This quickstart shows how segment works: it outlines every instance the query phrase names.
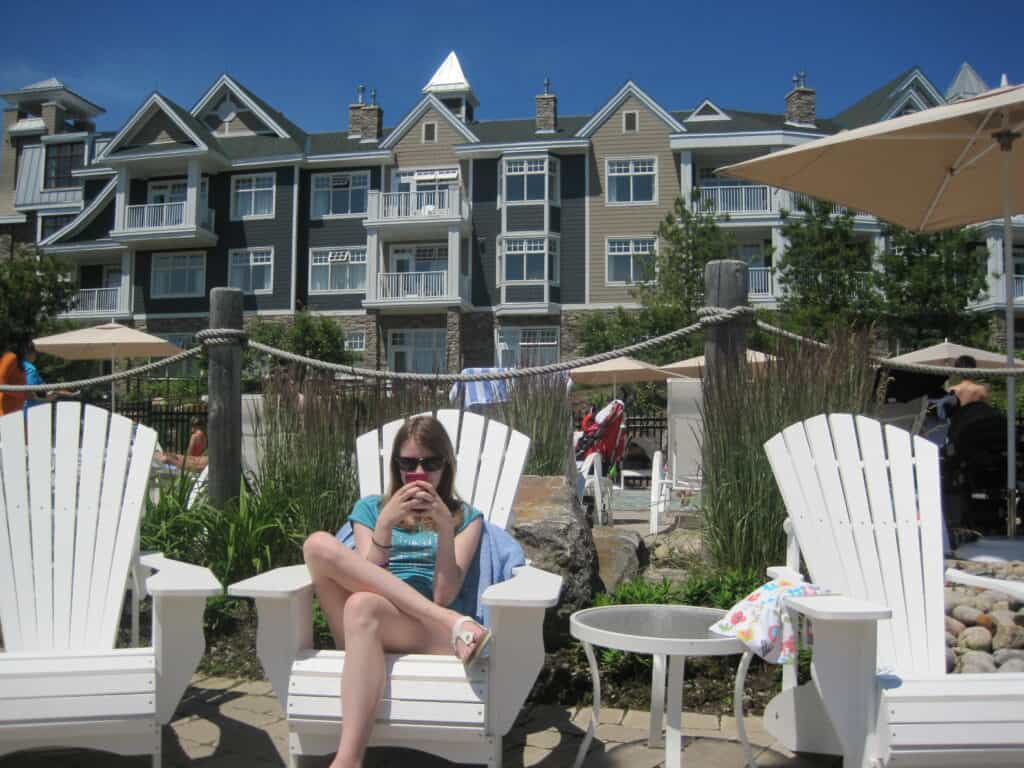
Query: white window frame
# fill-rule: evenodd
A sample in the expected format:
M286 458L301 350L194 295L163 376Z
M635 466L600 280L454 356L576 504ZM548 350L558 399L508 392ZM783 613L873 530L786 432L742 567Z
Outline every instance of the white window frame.
M622 112L622 132L625 134L636 134L640 132L639 127L639 110L627 110ZM630 130L627 126L627 118L630 114L634 117L634 129Z
M561 186L560 162L558 158L545 155L518 156L504 157L499 165L499 178L498 205L504 200L506 206L537 205L548 203L560 206ZM524 177L524 200L509 200L505 186L510 175L520 175ZM526 198L528 186L528 179L530 175L544 176L544 192L542 198ZM509 171L509 165L522 163L522 170ZM530 163L543 162L540 171L535 167L530 171ZM553 193L550 181L552 175L556 176Z
M608 157L605 161L605 202L607 206L649 206L658 204L658 181L659 177L657 156L629 156L625 157ZM646 173L638 174L633 167L636 162L652 162L653 169L652 200L642 200L612 201L610 195L612 186L611 181L612 176L628 176L631 180L634 175L650 175ZM612 163L622 163L625 162L630 163L630 170L629 174L612 173ZM632 197L632 182L629 190Z
M229 249L228 254L228 287L239 288L247 295L272 295L274 283L274 246L251 246L250 247ZM269 251L270 259L269 263L270 271L270 287L250 290L246 290L241 286L231 284L232 271L235 266L234 261L237 256L247 256L250 273L250 285L252 284L251 271L254 265L253 256L261 256ZM266 263L261 263L257 266L264 266Z
M515 236L503 236L500 240L500 259L498 279L499 286L542 285L547 282L554 286L560 285L560 237L550 234L539 233L525 234L516 233ZM534 241L544 241L544 276L540 278L525 278L527 254L540 252L536 250L528 250L524 244L524 250L513 252L517 256L522 255L524 279L508 279L506 270L510 251L508 246L512 243L528 243ZM552 268L552 256L555 261L555 269Z
M426 144L434 144L438 143L438 123L434 121L423 122L421 126L421 143ZM427 126L433 126L433 139L427 139Z
M634 279L627 281L611 281L610 276L610 268L611 246L612 242L619 242L628 241L630 245L629 255L631 260L630 269L631 278L636 276L636 255L644 255L644 251L637 249L637 241L650 241L653 253L657 248L657 236L649 235L627 235L607 237L605 241L605 286L627 286L644 284L649 281ZM621 253L616 255L625 255Z
M308 290L311 295L366 294L366 280L367 248L363 246L344 246L314 247L309 249L308 284ZM327 285L331 285L331 263L345 264L347 270L353 264L363 263L364 267L364 288L314 289L313 276L314 258L328 256L328 274Z
M230 191L230 221L267 220L275 219L276 212L276 173L271 172L267 173L243 174L232 176ZM244 179L252 179L253 189L245 192L252 192L254 199L256 191L255 186L258 179L266 179L271 178L271 209L269 214L256 213L239 216L237 211L236 196L238 192L237 187L240 181Z
M553 341L533 341L527 342L526 346L535 348L542 347L553 347L555 351L554 362L558 362L560 358L560 326L500 326L495 329L495 348L497 355L496 364L501 367L521 368L521 354L515 365L504 359L504 354L511 352L508 342L503 338L506 333L516 334L520 337L516 347L521 351L523 344L522 337L524 333L530 333L553 334Z
M404 350L407 354L407 361L411 363L414 358L414 354L417 347L415 340L429 334L433 335L435 339L443 339L439 349L441 358L439 368L435 371L421 371L425 373L444 373L447 369L447 329L415 329L397 328L388 330L387 337L387 357L389 370L394 370L394 353L399 350ZM396 346L393 340L393 335L400 332L415 341L412 345L404 344L400 346ZM432 345L431 350L438 351L438 347Z
M365 330L349 330L344 335L344 350L354 352L365 352L366 346L366 334Z
M150 275L150 299L156 299L185 298L204 297L206 293L206 251L180 251L155 254L151 256ZM158 268L157 260L172 259L176 256L187 256L191 257L198 256L202 258L200 285L200 291L196 293L165 293L157 294L156 289L156 275L158 271L171 271L166 268Z
M355 171L320 173L312 174L310 181L310 220L316 220L366 218L368 214L368 197L371 186L371 174L369 170ZM317 181L321 179L328 179L327 191L329 200L333 203L330 184L335 177L347 177L349 181L349 189L358 188L354 182L357 177L365 177L366 209L361 212L336 213L332 211L321 215L315 214L315 197L318 191L322 192L325 190L317 190ZM351 208L351 194L350 196L350 210Z
M36 242L38 243L45 239L43 234L43 219L67 216L71 216L73 221L78 217L81 212L79 209L74 211L70 211L51 213L44 213L40 211L37 216L36 227ZM69 221L45 237L49 237L58 232L72 222Z

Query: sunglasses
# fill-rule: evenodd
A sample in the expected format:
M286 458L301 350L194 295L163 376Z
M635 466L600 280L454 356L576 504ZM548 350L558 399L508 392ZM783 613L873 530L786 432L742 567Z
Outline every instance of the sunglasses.
M446 462L444 458L439 456L433 456L429 457L398 457L397 461L400 469L405 472L412 472L420 465L425 472L435 472L440 470L445 466Z

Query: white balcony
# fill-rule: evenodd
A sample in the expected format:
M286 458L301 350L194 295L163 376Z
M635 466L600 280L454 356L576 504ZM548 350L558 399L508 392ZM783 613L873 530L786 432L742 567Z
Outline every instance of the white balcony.
M128 310L121 304L122 292L120 287L112 287L110 288L82 289L77 291L72 304L65 314L69 316L104 315L124 314Z
M215 211L206 207L201 207L191 216L185 201L175 202L126 205L118 225L110 233L113 239L138 245L158 245L162 243L185 246L202 246L216 244L217 238L214 229Z
M1015 300L1024 297L1024 276L1014 276L1014 285L1013 287Z
M773 269L770 267L750 267L748 270L749 281L748 296L752 299L765 299L774 297L774 280Z
M713 186L694 189L693 202L694 207L700 210L707 210L719 214L740 214L773 213L772 203L773 189L766 185L736 185L734 186Z
M377 301L404 301L412 299L436 299L448 296L448 271L430 271L428 272L386 272L377 274Z
M400 239L410 237L433 237L445 234L451 226L457 226L462 233L467 234L470 222L470 204L460 188L453 186L446 189L412 192L380 192L372 189L368 194L368 205L365 226L378 232L384 240Z

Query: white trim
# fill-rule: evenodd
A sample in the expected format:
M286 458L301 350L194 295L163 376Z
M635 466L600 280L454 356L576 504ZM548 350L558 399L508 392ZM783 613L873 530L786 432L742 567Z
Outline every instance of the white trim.
M329 316L366 316L367 313L365 309L310 309L309 311L316 315Z
M52 235L45 241L39 243L40 247L55 244L60 238L77 231L79 227L90 224L105 202L109 202L109 198L113 195L117 184L117 178L110 180L89 205L83 209L77 218L62 229Z
M278 165L290 163L300 162L304 159L302 154L285 155L263 157L252 159L243 159L230 162L230 168L243 168L258 167L268 165Z
M586 124L579 129L575 135L578 138L588 138L593 135L600 126L631 96L635 97L668 126L672 132L686 133L685 127L633 82L629 79L620 89Z
M561 304L562 312L569 311L596 310L602 311L607 310L613 310L621 308L627 310L636 310L644 308L642 304L635 302L606 303L566 304Z
M115 251L124 251L128 250L128 246L121 243L106 240L104 241L94 241L86 243L62 245L55 245L41 246L46 253L59 254L70 254Z
M78 141L85 141L92 135L86 131L61 133L44 136L40 138L41 144L58 143L70 143Z
M360 245L312 246L308 248L307 275L307 291L309 296L341 295L350 294L366 294L368 290L368 275L369 271L367 265L370 257L366 243ZM314 253L320 251L347 251L362 251L364 258L364 288L325 289L317 290L313 288L312 274ZM328 284L330 275L328 270Z
M421 143L426 144L434 144L438 143L438 132L437 127L438 125L436 121L428 121L421 124ZM427 126L432 126L434 135L433 139L427 139Z
M421 100L392 131L385 139L378 144L379 149L389 149L396 145L420 118L431 108L451 124L453 128L469 142L475 144L479 143L477 137L446 107L432 94L426 94Z
M372 172L370 168L339 171L323 171L310 174L310 180L309 221L348 219L365 219L368 215L368 199L369 193L372 189ZM332 213L317 216L314 212L314 199L316 192L316 180L324 177L343 176L352 177L358 175L366 175L366 210L360 212Z
M919 112L929 108L930 105L925 104L921 98L911 89L891 108L884 114L880 120L886 120L901 114L902 111L907 104L912 101L917 108Z
M231 176L230 189L230 221L234 222L241 221L264 220L271 220L275 218L276 214L276 172L264 172L266 173L240 174ZM237 215L235 194L238 180L249 178L253 180L253 199L255 199L255 183L258 178L270 177L273 182L271 189L272 198L270 214L250 214L243 216Z
M42 157L40 165L39 194L49 194L67 191L83 191L84 185L75 183L70 186L54 187L46 187L47 161L47 151L51 145L55 146L81 144L83 148L82 163L82 169L88 166L88 142L83 138L70 140L52 141L46 145L41 146ZM74 168L69 173L74 180ZM55 136L62 137L66 134L57 134ZM73 134L77 136L82 135L87 136L87 134Z
M391 150L378 150L362 152L349 152L311 155L307 155L305 159L306 165L311 165L341 162L353 162L368 163L372 161L382 161L391 164L394 159Z
M206 270L207 254L205 250L190 250L186 251L170 251L150 254L150 282L149 299L158 300L178 298L201 298L206 296ZM203 260L200 293L178 293L157 295L155 291L155 275L157 271L154 266L154 262L159 259L184 255L192 256L201 255Z
M574 149L585 150L591 145L588 139L561 139L559 140L536 140L524 142L514 142L462 145L454 145L453 150L458 157L479 157L496 156L518 152L550 152L558 150Z
M639 123L639 110L625 110L621 113L622 117L622 134L637 134L640 132ZM629 130L627 126L627 116L631 114L634 118L634 126L633 130Z
M941 95L923 72L916 66L909 75L890 94L890 97L908 88L915 79L919 80L936 102L936 105L942 105L946 103L945 98Z
M72 170L72 176L78 178L87 178L107 176L116 174L116 170L108 167L83 167L83 168Z
M634 269L635 256L638 255L632 248L632 241L639 240L649 240L653 241L653 247L656 252L658 240L657 234L634 234L630 235L622 235L606 236L604 244L604 273L605 277L604 282L605 287L625 287L641 285L645 284L645 281L609 281L609 246L611 240L621 240L630 241L630 252L631 264L630 271L632 276Z
M245 94L239 85L228 74L222 74L190 112L196 118L213 98L221 86L225 86L269 127L281 138L293 138L275 121L262 109Z
M702 149L736 147L766 147L795 146L813 140L824 138L830 134L821 131L815 132L780 129L775 131L733 132L675 135L670 137L669 145L671 150Z
M588 148L584 161L585 176L584 181L585 186L584 197L584 235L585 245L584 274L585 278L584 303L589 305L591 292L591 259L590 212L591 191L590 186L590 166L591 152Z
M651 206L658 204L659 198L659 166L657 154L650 156L605 156L605 206L610 207ZM651 200L645 200L611 201L610 196L611 187L610 180L610 172L609 163L614 162L628 162L632 163L638 161L653 161L654 167L653 190L653 196ZM631 165L629 179L633 179L634 173ZM623 174L615 174L619 177Z
M209 147L186 125L168 105L166 101L158 93L154 92L133 115L125 125L104 148L97 156L96 161L108 161L112 152L128 137L151 108L155 107L164 112L194 143L199 150L208 151Z
M274 295L274 281L275 249L273 245L265 245L263 246L249 246L238 248L232 248L228 250L228 287L239 288L246 295ZM255 253L270 251L270 287L245 291L241 286L231 285L231 273L234 266L233 260L236 255L245 255L249 256L250 281L251 283L252 258Z
M499 177L501 186L498 197L499 203L507 207L549 205L561 206L561 173L560 162L558 158L545 153L531 153L501 157L500 161L501 171ZM540 160L544 162L544 168L541 174L533 173L532 175L540 175L544 176L544 197L536 199L508 200L506 187L508 179L508 162L524 162L523 172L514 174L524 176L524 197L526 193L526 177L531 174L527 173L525 163L531 160ZM552 160L555 164L556 170L556 190L557 194L555 198L549 198L549 177Z
M47 239L74 222L81 210L81 208L55 212L49 211L46 213L38 212L36 220L36 243L43 243L42 230L43 219L61 216L72 216L72 220L59 229L54 231Z
M729 121L732 119L720 108L709 99L704 99L691 113L683 122L685 123L694 122L721 121ZM713 115L704 115L698 114L707 107L709 107L717 113Z
M297 164L293 166L293 207L291 239L291 264L290 287L290 310L294 312L297 308L297 282L298 260L297 246L298 236L298 223L299 193L301 178L300 166Z
M6 215L0 215L0 224L18 224L27 222L27 217L23 214L10 214Z

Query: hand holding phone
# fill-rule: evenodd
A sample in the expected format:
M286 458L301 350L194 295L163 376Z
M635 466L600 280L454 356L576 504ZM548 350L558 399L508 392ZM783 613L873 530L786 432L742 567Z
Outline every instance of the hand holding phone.
M405 480L406 484L408 484L419 481L427 481L428 477L427 473L421 472L409 472L405 474Z

